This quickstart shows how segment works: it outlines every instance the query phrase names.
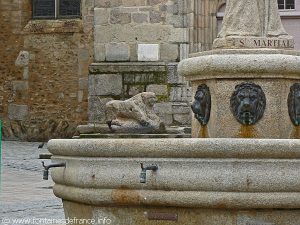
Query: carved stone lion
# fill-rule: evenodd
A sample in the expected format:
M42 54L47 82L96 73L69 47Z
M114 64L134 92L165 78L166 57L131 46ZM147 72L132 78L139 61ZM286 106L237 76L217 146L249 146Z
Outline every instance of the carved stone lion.
M295 126L299 126L300 124L300 83L294 83L290 88L290 92L288 96L288 109L289 115L291 120Z
M106 113L107 123L109 127L113 132L126 133L161 133L165 131L165 127L163 122L160 119L155 113L153 107L156 101L155 93L149 92L144 92L136 95L131 98L124 101L116 100L111 101L106 104Z
M231 110L236 119L242 124L247 125L253 125L262 118L266 105L266 100L265 95L263 91L260 86L250 82L248 83L245 82L240 84L235 87L235 90L232 95L230 100Z
M210 117L211 103L211 98L209 89L207 85L203 84L202 84L198 86L194 99L195 99L191 107L195 117L201 124L203 126L205 126L208 122Z

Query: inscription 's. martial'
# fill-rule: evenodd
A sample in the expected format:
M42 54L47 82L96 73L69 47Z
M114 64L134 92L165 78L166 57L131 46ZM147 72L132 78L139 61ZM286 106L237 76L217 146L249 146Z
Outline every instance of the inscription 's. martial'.
M294 42L293 40L283 39L240 39L240 43L241 47L248 47L250 43L251 48L252 47L257 48L293 48L294 46Z
M248 49L260 48L281 49L293 49L294 47L294 40L292 39L271 38L250 37L229 37L231 38L221 39L216 39L214 44L216 49L217 48L222 48L225 46L231 46L231 48L236 48L243 49L247 48Z

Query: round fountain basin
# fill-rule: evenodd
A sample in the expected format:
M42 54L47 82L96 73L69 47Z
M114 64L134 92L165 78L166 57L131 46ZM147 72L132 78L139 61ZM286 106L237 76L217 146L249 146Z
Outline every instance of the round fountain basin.
M244 216L260 210L266 210L266 214L261 213L262 218L270 214L274 215L275 219L279 212L282 218L288 218L293 213L298 212L298 221L300 221L300 157L300 141L291 139L207 139L93 139L51 140L48 144L49 151L53 154L52 162L66 162L66 168L55 168L51 174L55 183L54 190L55 195L63 200L66 217L98 218L105 215L116 222L110 224L122 224L124 217L131 217L130 222L125 224L149 224L153 220L158 220L166 224L176 217L176 221L186 222L190 213L194 213L199 220L193 224L198 224L202 217L214 214L217 221L225 216L234 220ZM158 171L147 171L146 178L146 183L140 183L141 163L146 166L154 164L158 166ZM274 219L277 225L279 220Z

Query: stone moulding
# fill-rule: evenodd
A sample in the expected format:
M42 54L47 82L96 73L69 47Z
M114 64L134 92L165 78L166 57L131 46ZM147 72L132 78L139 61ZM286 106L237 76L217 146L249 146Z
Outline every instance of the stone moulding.
M209 53L198 54L191 58L183 60L179 63L178 70L179 74L186 77L187 80L202 80L216 78L235 78L233 79L244 78L299 78L300 72L300 55L295 51L278 51L270 50L272 51L262 50L249 51L243 50L232 50L230 51L226 51L222 54L218 54L220 51L211 51L209 56Z
M54 155L60 156L81 157L119 157L124 158L133 157L140 158L144 157L149 158L227 158L250 159L300 159L300 141L296 139L267 139L219 138L197 139L192 138L180 139L173 139L142 139L73 139L62 139L50 140L48 144L49 151Z
M300 171L300 141L291 139L225 139L158 139L154 141L150 139L103 139L51 140L48 144L49 151L53 154L52 162L66 162L66 168L56 168L52 173L52 177L55 183L54 190L55 195L63 200L98 206L120 205L135 206L160 206L218 208L221 204L223 208L251 209L256 208L278 208L293 209L300 208L300 180L298 179ZM148 170L146 185L139 182L140 162L147 164L157 164L159 169L155 173Z
M282 192L270 193L246 193L224 192L207 192L185 191L167 191L139 190L101 189L101 190L90 188L90 189L73 187L61 185L54 185L54 191L55 195L68 201L77 202L86 204L103 206L108 205L145 206L181 207L192 208L217 208L240 209L266 209L287 208L300 208L300 193L286 193Z

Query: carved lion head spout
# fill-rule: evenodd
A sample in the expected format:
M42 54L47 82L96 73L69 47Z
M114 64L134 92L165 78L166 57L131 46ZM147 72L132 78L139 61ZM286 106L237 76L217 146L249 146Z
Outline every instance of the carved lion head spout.
M194 99L195 99L191 107L196 119L200 122L202 126L206 125L208 123L210 115L211 105L211 98L209 89L207 85L203 84L202 84L198 86Z
M289 115L291 120L295 126L299 126L300 124L300 83L294 83L290 88L290 92L288 96L288 107Z
M262 118L265 108L266 104L266 100L264 92L260 86L250 82L245 82L236 86L230 100L231 110L233 114L238 121L239 122L244 125L253 125Z

